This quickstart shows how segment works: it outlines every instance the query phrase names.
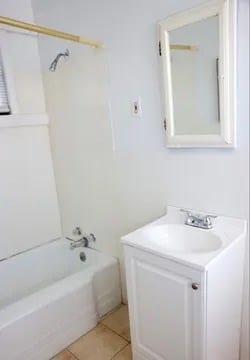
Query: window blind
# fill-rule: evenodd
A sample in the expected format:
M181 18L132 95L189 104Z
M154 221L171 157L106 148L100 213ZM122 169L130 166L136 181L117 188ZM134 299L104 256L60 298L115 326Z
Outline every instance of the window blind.
M8 98L7 88L5 78L4 71L1 59L0 57L0 115L6 114L10 114L10 108Z

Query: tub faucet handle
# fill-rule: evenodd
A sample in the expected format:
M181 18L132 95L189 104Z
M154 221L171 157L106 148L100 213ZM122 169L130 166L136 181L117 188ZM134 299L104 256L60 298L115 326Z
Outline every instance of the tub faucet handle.
M89 234L91 240L94 242L96 242L96 236L92 233Z
M80 227L78 226L76 226L75 230L74 228L72 232L73 234L74 235L78 236L82 235L82 231Z

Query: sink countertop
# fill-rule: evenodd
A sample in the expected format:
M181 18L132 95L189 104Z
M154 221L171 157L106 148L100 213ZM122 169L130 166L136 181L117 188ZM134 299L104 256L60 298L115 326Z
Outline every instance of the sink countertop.
M219 248L213 251L205 252L189 252L183 251L181 252L170 249L156 241L150 240L148 236L145 235L148 230L160 225L167 225L180 224L184 227L191 228L192 226L184 225L187 214L180 211L180 208L169 206L166 215L122 237L122 244L142 249L156 255L167 258L173 261L197 268L197 269L202 270L207 269L213 260L220 256L235 243L245 237L247 232L247 222L242 219L220 216L215 219L212 219L213 223L213 229L208 230L206 229L192 228L197 230L199 232L209 233L220 238L222 244ZM189 210L195 214L196 210ZM197 213L202 214L201 212L197 211Z

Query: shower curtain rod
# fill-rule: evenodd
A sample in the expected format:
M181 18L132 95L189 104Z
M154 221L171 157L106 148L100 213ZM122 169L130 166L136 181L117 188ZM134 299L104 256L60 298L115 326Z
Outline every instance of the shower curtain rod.
M193 51L197 51L199 50L198 46L190 45L174 44L170 44L170 49L173 50L182 50Z
M102 43L96 40L89 39L83 36L80 36L60 31L42 26L37 25L17 20L12 18L0 16L0 24L8 25L11 26L42 34L60 38L76 42L90 46L92 46L98 48L102 47Z

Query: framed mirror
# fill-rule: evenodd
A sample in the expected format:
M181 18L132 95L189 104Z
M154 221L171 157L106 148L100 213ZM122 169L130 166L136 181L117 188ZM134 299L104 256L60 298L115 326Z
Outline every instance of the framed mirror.
M166 131L168 147L235 147L236 143L235 114L235 79L236 73L235 69L236 27L236 0L216 0L169 17L160 23L160 35L159 48L162 61L162 73L165 107L165 115L164 126Z

